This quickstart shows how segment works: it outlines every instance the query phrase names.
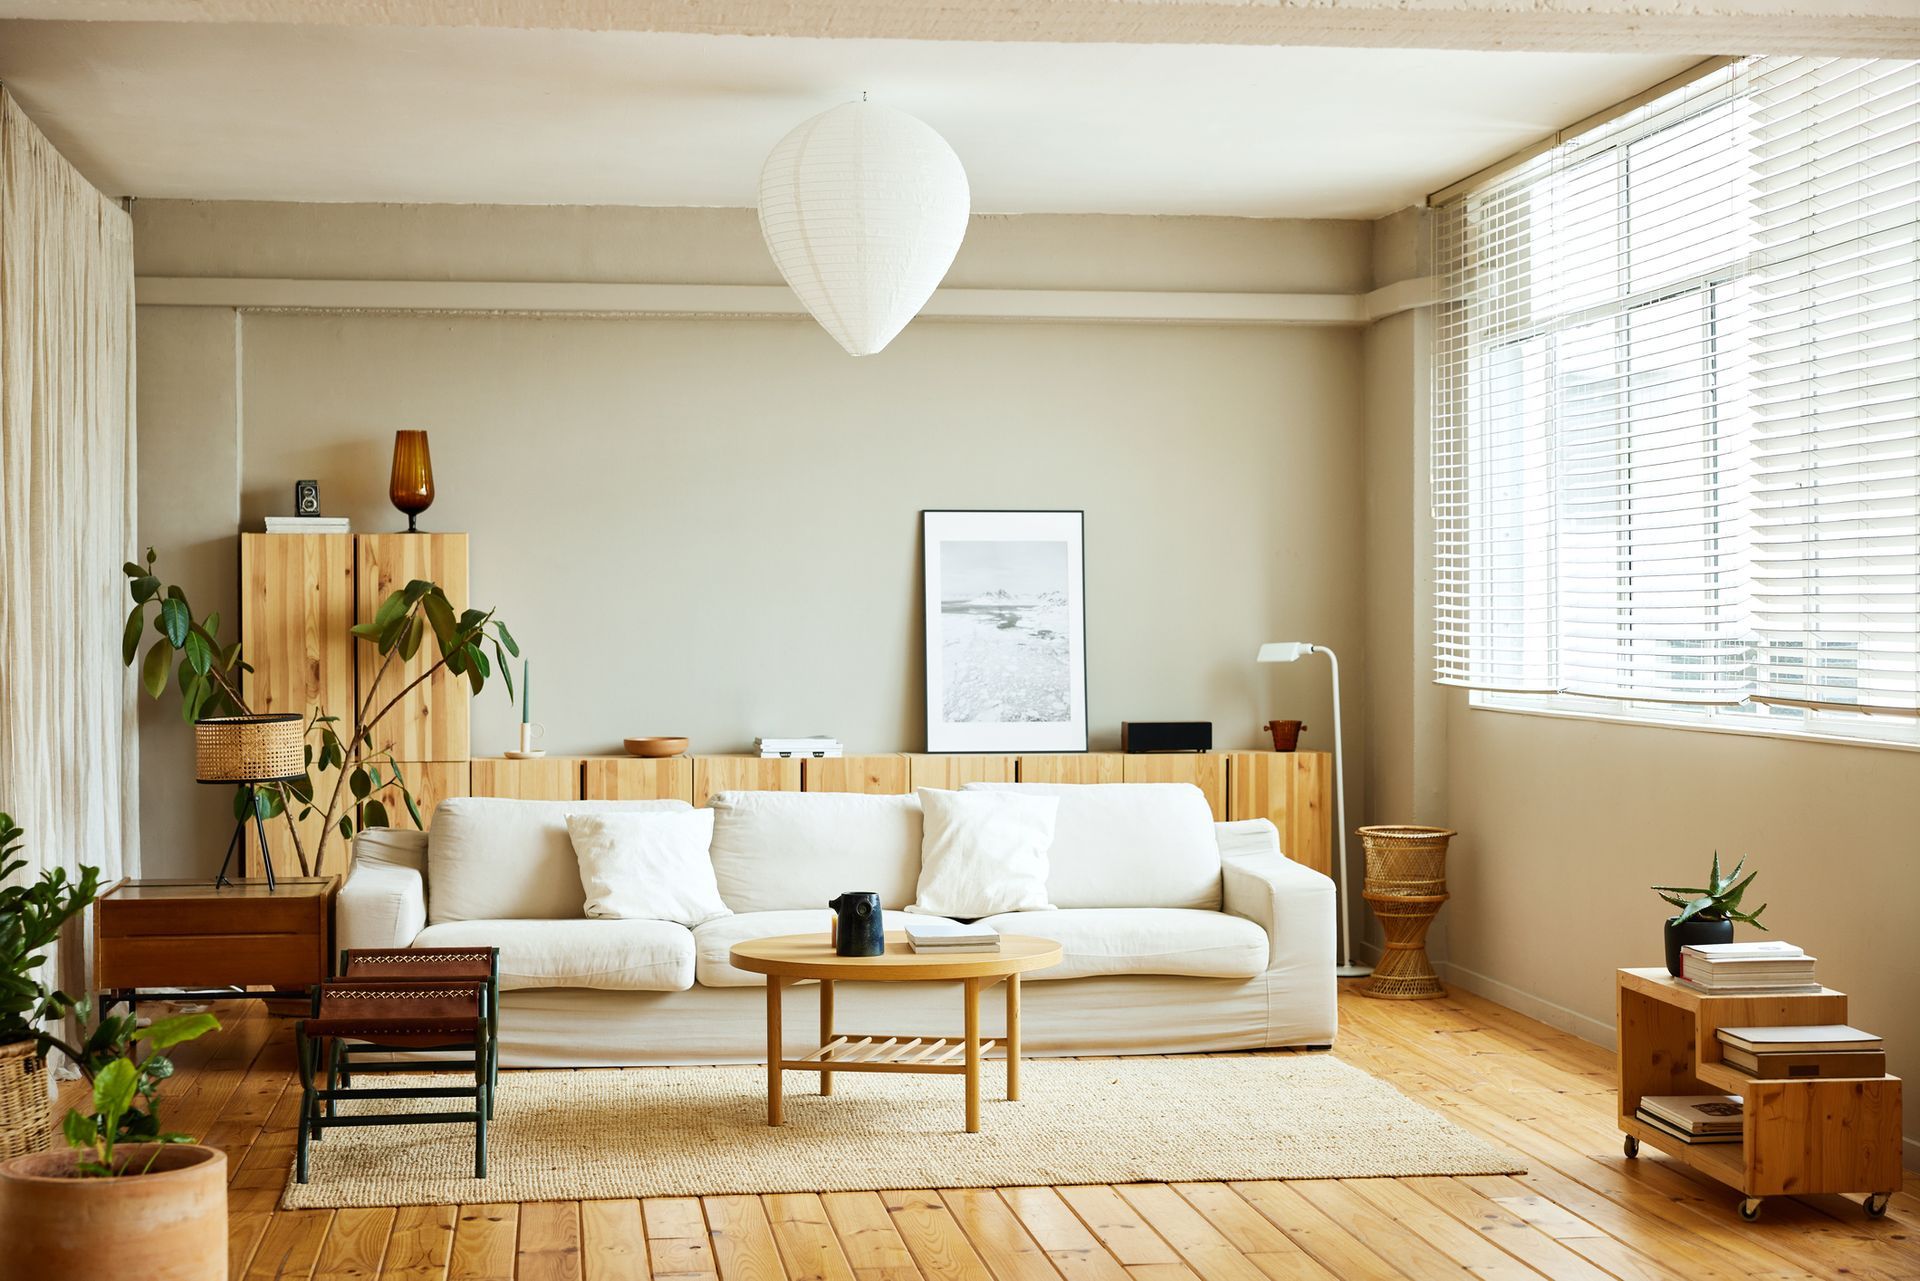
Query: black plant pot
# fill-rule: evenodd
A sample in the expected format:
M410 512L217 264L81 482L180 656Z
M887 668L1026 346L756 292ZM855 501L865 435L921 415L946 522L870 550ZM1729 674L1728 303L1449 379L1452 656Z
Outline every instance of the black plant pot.
M1681 950L1687 946L1732 942L1734 933L1732 920L1707 920L1695 918L1677 926L1670 918L1665 924L1664 931L1667 969L1675 977L1681 977Z

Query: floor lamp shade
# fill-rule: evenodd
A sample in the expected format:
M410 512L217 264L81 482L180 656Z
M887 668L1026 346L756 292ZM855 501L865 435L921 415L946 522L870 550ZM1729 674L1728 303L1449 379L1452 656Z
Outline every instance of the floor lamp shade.
M950 145L928 125L898 110L862 101L838 106L799 125L776 145L764 165L759 182L759 218L763 236L778 269L811 314L846 351L857 356L878 353L919 313L947 272L963 239L971 205L966 173Z
M200 719L195 725L196 773L197 782L241 784L285 780L304 776L306 767L303 727L300 715L289 713Z

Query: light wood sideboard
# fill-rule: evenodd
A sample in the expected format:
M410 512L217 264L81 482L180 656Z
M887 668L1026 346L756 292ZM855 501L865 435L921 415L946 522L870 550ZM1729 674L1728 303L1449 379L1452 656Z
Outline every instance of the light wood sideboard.
M477 757L472 763L471 795L533 799L681 799L700 806L724 790L842 791L894 795L922 786L956 788L969 781L1086 783L1103 782L1187 782L1202 789L1217 820L1267 817L1280 829L1282 849L1295 861L1324 873L1330 871L1333 805L1331 760L1327 753L1240 751L1180 754L954 755L887 753L820 759L765 759L748 755L708 755L655 759L609 756L555 757L532 761Z

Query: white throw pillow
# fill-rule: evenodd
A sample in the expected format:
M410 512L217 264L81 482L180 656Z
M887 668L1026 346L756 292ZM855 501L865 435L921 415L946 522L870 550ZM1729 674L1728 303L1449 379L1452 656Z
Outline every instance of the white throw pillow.
M1035 784L967 783L965 790L1056 796L1060 802L1054 840L1049 852L1048 895L1060 909L1112 907L1157 907L1220 910L1222 902L1220 853L1210 806L1203 792L1191 784Z
M731 914L719 894L709 853L714 813L706 808L695 810L631 813L568 814L567 827L579 863L580 877L585 893L585 916L596 918L661 920L691 927Z
M922 788L917 791L925 818L921 865L913 912L960 918L977 918L1004 912L1046 910L1052 907L1047 898L1048 850L1053 841L1059 802L1056 797L993 792L959 792Z

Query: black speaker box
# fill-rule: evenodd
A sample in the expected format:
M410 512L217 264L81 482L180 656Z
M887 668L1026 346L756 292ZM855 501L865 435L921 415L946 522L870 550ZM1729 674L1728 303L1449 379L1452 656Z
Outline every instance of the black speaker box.
M1128 753L1206 752L1212 749L1212 722L1123 722L1121 728L1121 751Z

